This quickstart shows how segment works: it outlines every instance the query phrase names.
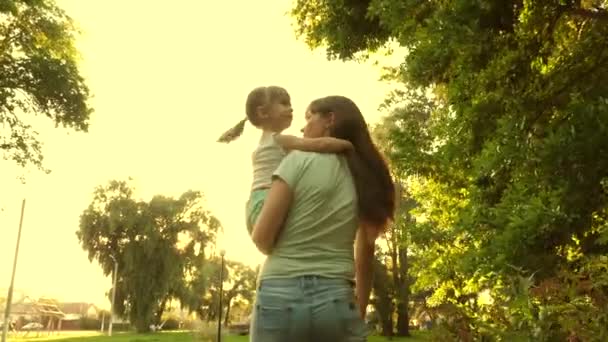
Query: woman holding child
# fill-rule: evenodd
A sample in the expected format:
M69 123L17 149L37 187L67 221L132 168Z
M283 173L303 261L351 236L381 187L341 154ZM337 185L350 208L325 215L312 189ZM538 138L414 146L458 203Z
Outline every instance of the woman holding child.
M394 215L394 186L387 165L372 141L362 113L350 99L340 96L331 96L315 100L309 105L305 114L306 124L302 130L304 137L300 138L280 134L292 123L292 110L288 93L281 87L259 87L250 94L247 101L247 118L222 136L219 141L228 142L240 135L246 119L263 131L259 145L253 153L254 183L247 206L247 222L252 239L259 250L268 256L262 268L252 318L250 333L252 342L307 341L313 342L366 341L367 333L364 318L370 295L375 241Z

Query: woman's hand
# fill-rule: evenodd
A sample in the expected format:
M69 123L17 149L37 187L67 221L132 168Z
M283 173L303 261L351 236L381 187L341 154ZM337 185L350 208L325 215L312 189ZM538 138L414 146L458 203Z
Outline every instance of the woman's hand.
M367 314L366 308L367 310L367 305L364 306L362 303L358 303L360 317L365 321L366 317L366 312Z
M373 261L375 246L375 237L370 237L370 231L374 231L364 224L358 229L355 244L355 255L356 277L356 295L359 307L360 313L363 319L365 318L366 311L369 301L372 283L373 273Z

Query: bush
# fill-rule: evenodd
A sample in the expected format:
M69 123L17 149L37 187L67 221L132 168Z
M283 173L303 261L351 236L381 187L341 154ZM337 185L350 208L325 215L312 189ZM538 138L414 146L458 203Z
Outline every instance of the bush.
M82 317L80 320L80 329L85 330L99 330L101 327L101 322L99 319L86 317Z
M195 328L194 333L195 341L202 342L213 342L217 341L217 324L206 322L199 321L194 323ZM226 334L222 332L222 340L226 340Z
M122 331L120 332L131 331L132 329L130 323L113 323L113 331ZM106 330L107 328L107 324L109 323L106 323Z
M494 291L494 300L492 304L471 306L464 304L446 304L440 316L445 317L433 330L430 337L432 341L539 341L580 341L599 342L608 341L608 256L592 256L563 266L556 276L535 283L533 276L520 275L512 278L509 285Z
M162 327L162 330L176 330L180 328L179 325L179 320L178 320L174 318L168 318L164 323Z
M183 320L181 329L186 330L192 331L197 329L196 328L198 323L198 321L194 321L190 319L188 319L184 321Z

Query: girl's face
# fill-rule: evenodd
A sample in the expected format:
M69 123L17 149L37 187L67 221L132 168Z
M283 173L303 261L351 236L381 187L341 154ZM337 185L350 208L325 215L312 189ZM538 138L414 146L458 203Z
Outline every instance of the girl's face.
M282 131L286 129L291 125L293 118L293 110L290 101L286 100L268 105L264 114L265 118L264 119L267 123L268 128L277 133Z
M314 113L309 110L307 110L305 114L306 124L301 130L305 138L313 138L326 137L330 135L330 128L333 122L333 112L328 115L323 115L319 113Z

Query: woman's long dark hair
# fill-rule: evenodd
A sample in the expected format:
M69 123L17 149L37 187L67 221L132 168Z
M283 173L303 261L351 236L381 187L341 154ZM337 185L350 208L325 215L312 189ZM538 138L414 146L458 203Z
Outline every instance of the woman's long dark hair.
M350 141L355 149L347 155L348 164L353 177L358 197L358 209L359 219L376 229L372 233L374 237L381 233L389 221L393 219L395 207L395 187L387 163L372 141L367 125L360 110L352 100L342 96L329 96L312 101L308 108L311 113L316 113L326 116L334 114L334 124L331 129L330 136Z

